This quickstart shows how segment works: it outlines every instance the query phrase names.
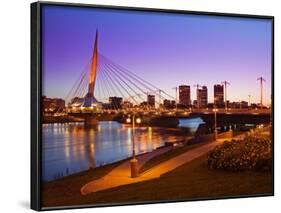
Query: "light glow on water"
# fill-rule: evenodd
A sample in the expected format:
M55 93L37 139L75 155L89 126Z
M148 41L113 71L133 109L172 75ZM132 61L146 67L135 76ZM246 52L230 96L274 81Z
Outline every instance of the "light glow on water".
M43 134L42 144L43 150L42 160L43 176L43 180L46 181L52 180L70 174L101 166L127 158L132 155L132 129L130 125L126 125L115 122L108 122L104 121L94 128L85 128L83 123L48 124L43 124L42 132ZM136 154L150 152L159 147L163 146L167 142L181 140L185 137L177 135L167 129L154 127L136 127L135 142L136 140ZM179 125L188 127L190 126L193 131L196 127L195 123L201 120L192 120L188 126L188 121L181 121Z

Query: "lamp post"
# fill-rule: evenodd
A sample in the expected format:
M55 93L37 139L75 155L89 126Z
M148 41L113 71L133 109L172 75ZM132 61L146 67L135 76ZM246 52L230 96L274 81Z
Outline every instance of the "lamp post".
M248 104L248 108L251 109L251 95L248 95L248 100L249 98Z
M136 159L135 150L135 123L141 123L141 119L140 118L136 118L135 113L133 113L132 118L132 120L129 116L126 120L127 123L131 123L132 121L132 142L133 146L132 151L132 158L130 162L131 176L131 178L134 178L138 176L138 160Z
M177 112L177 101L178 103L177 98L178 94L177 96L178 92L178 87L176 87L172 89L175 89L175 98L176 110Z
M217 140L217 113L218 109L216 108L213 109L214 113L214 136L216 142Z

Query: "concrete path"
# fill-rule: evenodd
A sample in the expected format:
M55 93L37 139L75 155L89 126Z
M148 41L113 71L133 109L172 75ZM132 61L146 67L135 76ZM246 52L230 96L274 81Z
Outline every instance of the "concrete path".
M109 173L102 178L92 181L88 183L81 188L81 194L84 195L95 192L115 187L143 181L152 180L150 179L159 178L163 174L167 173L184 164L191 161L196 158L206 153L212 149L223 140L219 140L218 142L214 142L203 145L197 148L195 148L177 156L158 165L141 174L136 178L130 178L130 162L129 160L114 169ZM140 166L151 158L163 153L169 150L161 149L157 152L154 152L149 155L143 155L138 157L139 162Z
M130 160L128 160L117 167L113 169L113 170L103 177L99 179L95 180L92 181L83 186L80 191L82 195L103 190L114 187L122 185L124 185L140 181L141 177L135 178L131 178L130 175ZM161 148L149 153L143 154L136 157L138 160L138 164L139 168L146 162L150 160L150 159L166 152L172 149L172 148L173 147L169 146L167 147Z
M219 140L218 142L214 142L206 144L194 149L192 149L178 156L164 162L156 166L142 174L141 177L144 178L149 179L158 178L163 174L167 173L184 164L193 160L194 159L199 157L204 154L208 152L221 142Z
M100 179L94 180L88 183L81 188L81 194L84 195L95 192L119 186L139 182L145 181L153 179L158 178L162 175L171 171L182 165L191 161L196 158L197 158L213 149L217 145L222 143L227 140L238 139L242 139L245 137L245 133L232 138L222 138L215 141L190 150L173 158L153 167L145 172L141 174L136 178L130 178L130 160L127 161L115 168L110 172L106 175ZM156 156L164 153L170 150L172 147L166 147L161 149L156 150L150 153L144 154L137 157L139 164L139 168L146 162L152 158Z

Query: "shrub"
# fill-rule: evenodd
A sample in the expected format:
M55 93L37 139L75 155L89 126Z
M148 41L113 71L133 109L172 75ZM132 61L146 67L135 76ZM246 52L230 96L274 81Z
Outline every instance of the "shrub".
M222 144L217 146L211 151L208 154L208 164L209 168L214 169L219 169L231 171L257 170L262 171L266 171L271 170L272 164L272 147L271 140L265 137L253 137L249 136L242 140L238 140L226 141Z

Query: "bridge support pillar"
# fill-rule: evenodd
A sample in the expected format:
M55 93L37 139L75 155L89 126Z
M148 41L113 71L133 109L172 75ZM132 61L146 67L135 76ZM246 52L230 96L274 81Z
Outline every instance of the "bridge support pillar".
M98 121L95 117L89 116L90 117L86 117L85 120L85 125L88 126L97 126L98 125Z

